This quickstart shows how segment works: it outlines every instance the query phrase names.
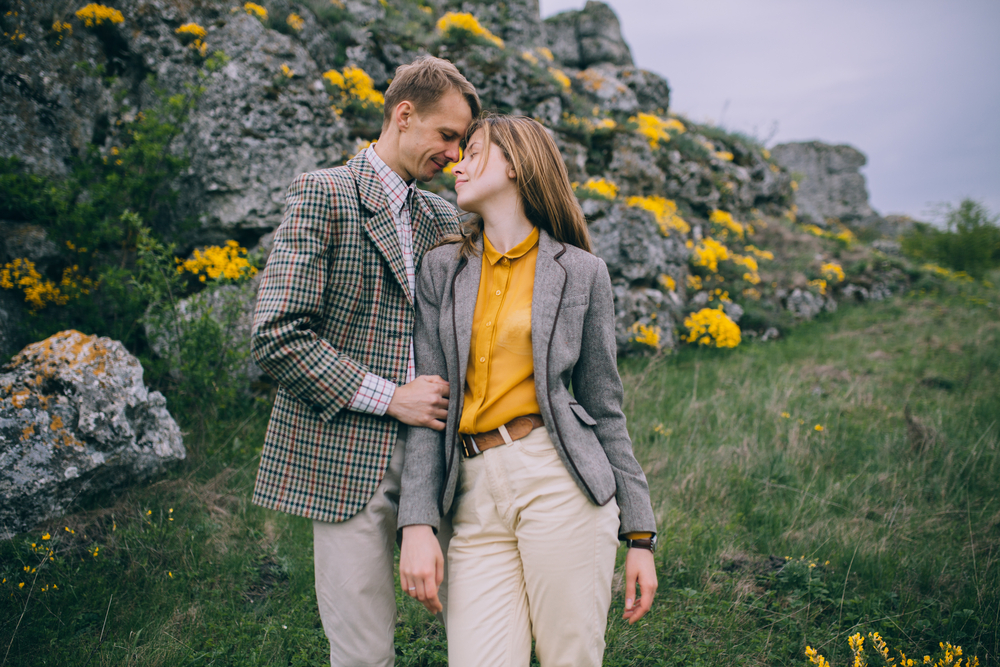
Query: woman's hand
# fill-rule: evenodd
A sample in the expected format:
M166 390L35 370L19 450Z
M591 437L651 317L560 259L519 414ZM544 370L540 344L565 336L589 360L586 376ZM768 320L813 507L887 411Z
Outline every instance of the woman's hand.
M657 580L653 552L640 548L630 548L627 553L625 562L626 578L625 595L626 593L625 610L623 616L632 625L648 612L652 605L657 587ZM636 585L638 581L641 596L636 600Z
M399 567L401 586L404 592L420 601L430 613L436 614L442 611L443 607L436 593L444 577L444 559L439 542L430 525L411 525L403 528L400 561Z

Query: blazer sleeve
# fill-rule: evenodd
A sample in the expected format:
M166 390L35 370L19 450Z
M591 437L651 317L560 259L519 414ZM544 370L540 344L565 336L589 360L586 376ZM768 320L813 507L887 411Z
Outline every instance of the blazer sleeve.
M421 524L430 525L437 531L441 518L439 500L444 482L445 468L444 458L445 432L422 427L410 427L408 431L403 469L397 523L398 528ZM431 264L432 257L425 257L425 265L418 274L415 305L414 347L417 375L437 375L448 381L446 359L440 337L439 322L443 287L434 285L434 269ZM460 400L457 396L451 395L450 402Z
M324 312L325 291L337 240L343 208L333 205L337 193L314 174L305 173L297 177L288 188L283 220L275 236L273 248L263 273L255 308L251 342L252 356L257 364L295 398L312 407L322 419L329 421L349 403L364 379L367 370L336 349L316 332Z
M614 307L612 287L605 263L601 260L591 287L588 308L582 329L584 334L579 358L573 369L572 383L575 399L596 420L595 433L612 467L616 483L616 500L620 509L621 535L633 532L656 532L656 526L646 478L634 455L622 408L624 391L617 366L617 349L614 332Z

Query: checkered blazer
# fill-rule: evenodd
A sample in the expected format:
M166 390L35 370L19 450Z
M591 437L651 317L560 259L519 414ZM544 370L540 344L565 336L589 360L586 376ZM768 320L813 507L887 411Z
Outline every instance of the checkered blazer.
M368 371L402 385L405 381L414 314L396 229L382 185L363 152L343 166L299 175L287 189L285 213L261 280L253 321L252 354L259 366L280 385L269 423L253 496L254 504L322 521L339 522L353 517L372 497L387 468L397 436L397 420L346 409ZM417 189L411 207L415 267L443 234L458 231L454 208L439 196Z

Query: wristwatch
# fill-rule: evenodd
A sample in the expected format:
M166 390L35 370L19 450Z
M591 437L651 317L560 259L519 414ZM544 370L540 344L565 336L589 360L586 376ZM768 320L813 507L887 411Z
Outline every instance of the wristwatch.
M657 542L657 536L655 534L648 538L636 539L626 539L625 541L627 548L633 548L646 549L655 553Z

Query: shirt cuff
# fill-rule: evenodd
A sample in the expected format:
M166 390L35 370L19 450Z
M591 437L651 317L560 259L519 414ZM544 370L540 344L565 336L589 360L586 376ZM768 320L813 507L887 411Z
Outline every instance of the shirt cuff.
M653 532L632 532L621 535L621 539L647 539L653 536Z
M371 373L366 373L364 380L347 407L353 411L381 416L385 414L396 388L397 384Z

